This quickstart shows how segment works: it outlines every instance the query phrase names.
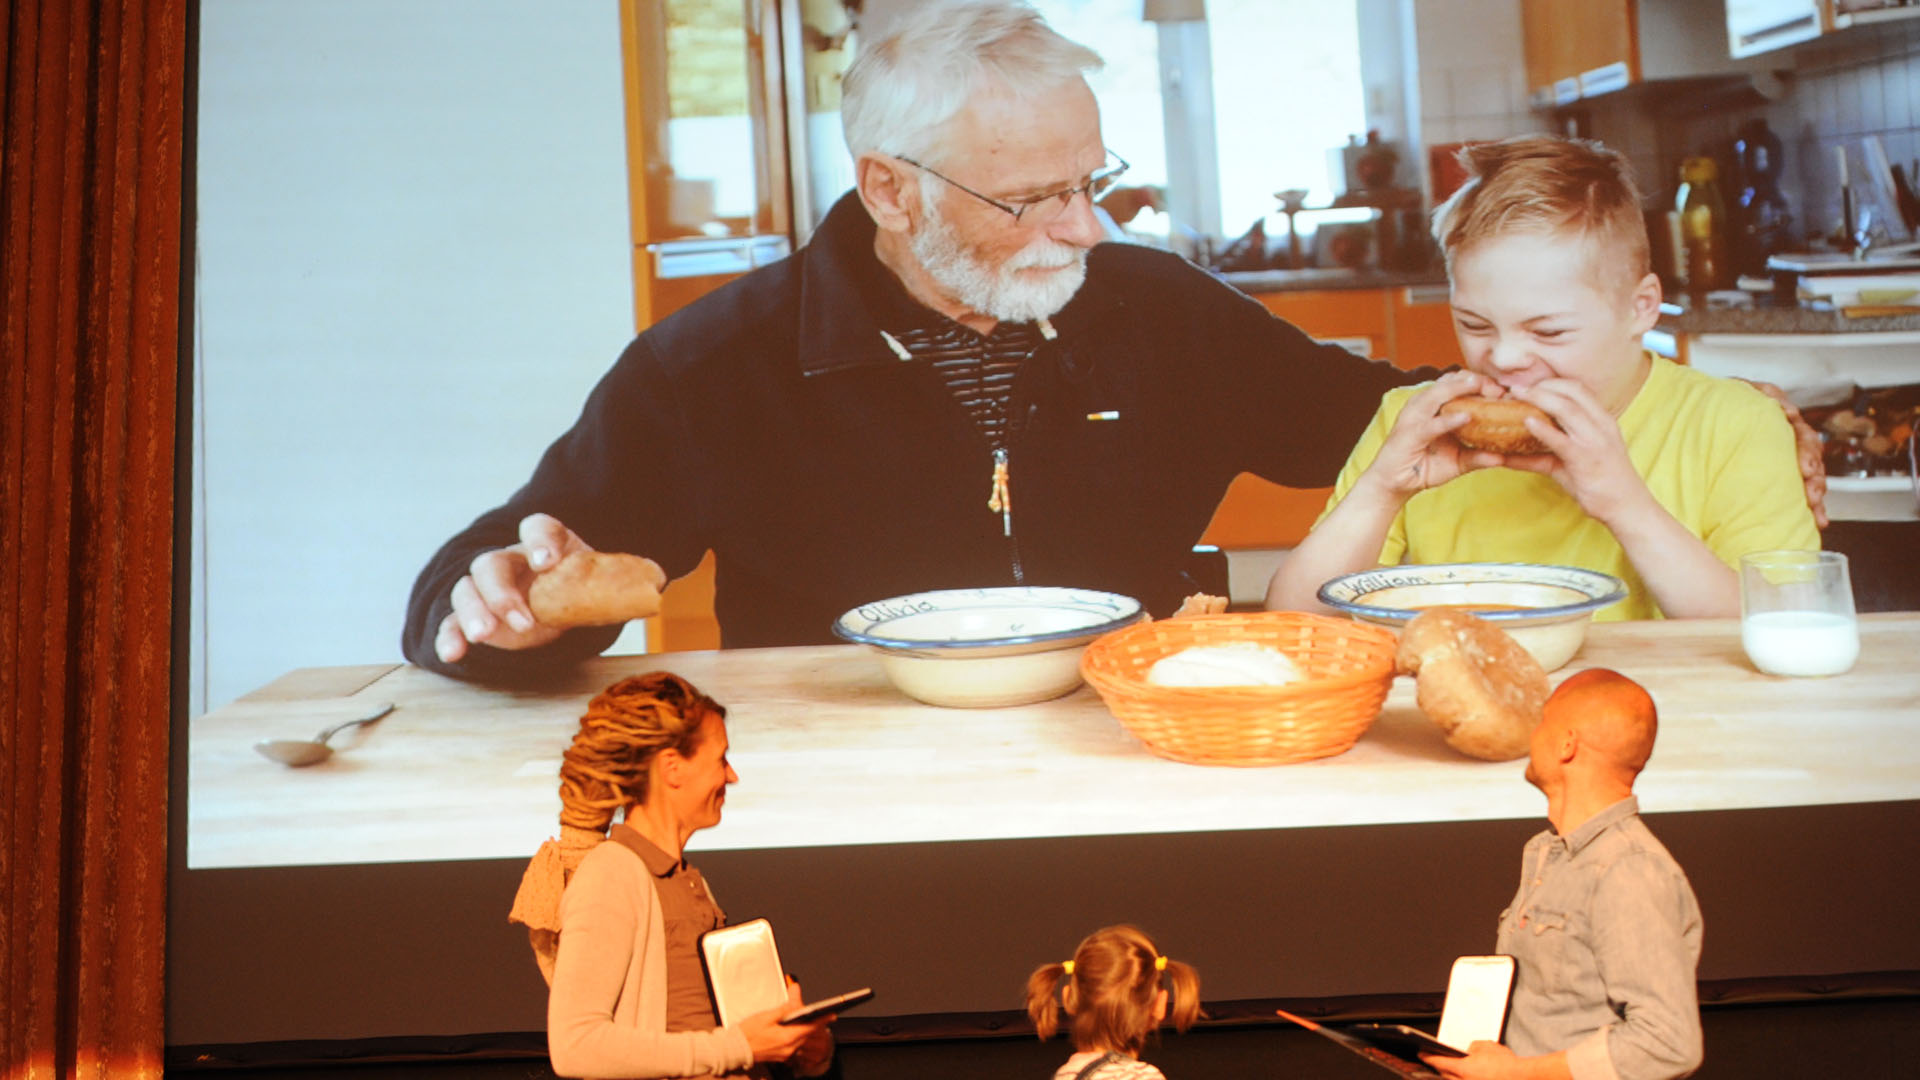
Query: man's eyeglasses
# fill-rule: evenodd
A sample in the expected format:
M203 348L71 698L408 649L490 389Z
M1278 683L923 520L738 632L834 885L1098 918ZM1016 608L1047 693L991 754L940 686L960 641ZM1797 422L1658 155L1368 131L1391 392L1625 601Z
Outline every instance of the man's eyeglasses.
M1092 173L1083 184L1015 201L1005 201L988 196L910 158L899 158L973 197L1010 215L1015 221L1040 226L1055 220L1071 203L1074 196L1085 193L1091 202L1097 202L1112 190L1129 167L1129 163L1108 149L1109 164Z

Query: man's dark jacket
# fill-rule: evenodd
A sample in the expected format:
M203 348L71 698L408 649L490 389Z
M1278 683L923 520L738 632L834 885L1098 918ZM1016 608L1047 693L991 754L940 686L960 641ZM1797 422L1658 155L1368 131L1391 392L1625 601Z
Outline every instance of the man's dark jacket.
M872 221L852 194L834 208L810 243L791 257L732 282L639 335L592 392L577 423L547 450L527 485L447 542L419 575L409 605L402 646L411 662L464 677L497 678L598 653L617 635L617 628L573 631L547 648L517 654L479 646L458 666L438 661L433 642L453 585L478 553L516 542L518 521L534 511L554 515L596 549L648 555L675 577L690 571L709 547L717 557L717 614L728 648L830 642L833 619L863 602L921 590L1015 584L1068 585L1130 594L1165 616L1193 586L1180 572L1230 480L1244 470L1290 486L1328 486L1386 390L1414 377L1311 340L1244 295L1176 256L1136 245L1103 243L1090 252L1085 283L1015 379L1009 438L1012 537L988 505L993 465L986 440L924 363L900 361L880 333L935 322L874 258Z

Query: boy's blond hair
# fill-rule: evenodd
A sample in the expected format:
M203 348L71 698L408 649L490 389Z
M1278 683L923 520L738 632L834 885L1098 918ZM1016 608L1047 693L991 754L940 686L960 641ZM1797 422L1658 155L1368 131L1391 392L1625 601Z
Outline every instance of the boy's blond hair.
M1650 250L1638 188L1626 157L1594 141L1552 136L1527 136L1466 146L1456 155L1470 179L1434 212L1433 234L1446 256L1449 274L1460 251L1505 234L1572 232L1591 244L1592 276L1597 285L1623 284L1628 290L1650 272Z

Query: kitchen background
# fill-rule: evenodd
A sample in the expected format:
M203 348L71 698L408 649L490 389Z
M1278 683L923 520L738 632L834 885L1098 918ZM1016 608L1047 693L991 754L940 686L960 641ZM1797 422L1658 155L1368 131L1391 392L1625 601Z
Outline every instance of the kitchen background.
M526 0L201 0L197 146L192 712L217 706L295 667L392 659L412 574L444 537L517 486L633 331L637 302L619 4L612 0L555 5ZM1731 165L1731 138L1743 122L1763 116L1782 141L1782 187L1800 231L1831 232L1840 217L1833 146L1876 135L1895 164L1920 158L1920 17L1840 30L1736 62L1726 60L1727 10L1769 5L1705 0L1056 0L1037 5L1111 61L1097 85L1109 143L1135 163L1131 182L1167 186L1168 213L1141 226L1217 258L1259 221L1270 262L1284 260L1287 222L1274 193L1298 187L1305 207L1324 208L1352 186L1340 148L1372 129L1397 155L1383 190L1359 201L1424 200L1434 146L1540 130L1583 130L1628 152L1655 207L1672 203L1681 159L1705 153ZM1441 278L1430 264L1382 271L1376 246L1343 270L1310 237L1322 226L1370 228L1387 208L1364 205L1298 213L1308 269L1262 268L1237 283L1309 329L1396 363L1428 362L1452 349ZM1641 82L1544 108L1536 96L1550 45L1602 40L1563 21L1606 9L1627 14ZM733 198L720 187L753 169L751 154L714 170L716 209ZM860 15L868 33L906 1L867 0ZM1221 520L1222 540L1257 549L1272 540ZM836 126L829 115L807 117L813 144L831 149ZM836 174L823 151L813 203L831 202ZM1680 40L1713 72L1690 72L1667 55ZM822 25L845 13L832 1L799 5Z

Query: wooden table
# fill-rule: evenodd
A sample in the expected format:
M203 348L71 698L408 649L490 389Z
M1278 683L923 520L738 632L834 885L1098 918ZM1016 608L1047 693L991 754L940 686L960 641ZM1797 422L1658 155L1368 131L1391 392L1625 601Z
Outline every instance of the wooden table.
M1002 710L950 710L921 705L894 691L870 651L850 645L598 658L542 693L481 688L404 665L301 669L191 724L188 862L194 868L521 857L556 830L558 762L590 695L624 675L659 668L680 673L729 706L732 759L743 780L730 793L723 824L700 835L702 850L1542 817L1544 800L1522 780L1523 762L1479 763L1452 752L1414 706L1412 680L1398 679L1380 718L1352 750L1333 759L1257 769L1199 767L1163 760L1142 749L1086 686L1058 701ZM1761 676L1742 655L1737 619L1595 624L1581 653L1556 679L1588 666L1614 667L1648 686L1663 712L1658 750L1637 787L1645 809L1661 812L1920 799L1920 612L1862 616L1862 656L1848 675L1818 680ZM383 721L336 738L337 755L320 766L290 770L253 752L255 740L305 737L387 700L399 706Z

